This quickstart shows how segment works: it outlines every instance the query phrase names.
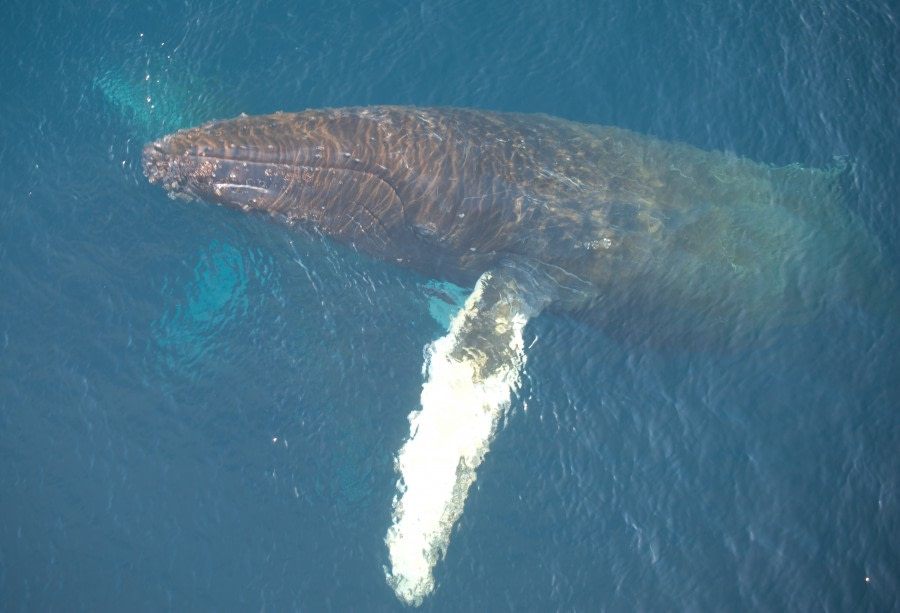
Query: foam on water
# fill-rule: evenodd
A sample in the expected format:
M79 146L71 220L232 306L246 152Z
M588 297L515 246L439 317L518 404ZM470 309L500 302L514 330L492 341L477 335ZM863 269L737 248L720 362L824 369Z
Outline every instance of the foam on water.
M434 588L433 568L446 552L452 528L462 512L466 496L500 423L510 406L512 392L519 384L525 357L522 332L529 318L529 310L513 308L494 318L495 328L505 333L498 335L509 340L500 361L494 361L489 369L483 369L475 352L459 351L466 325L478 314L486 280L483 276L461 310L452 320L448 334L435 341L427 348L424 368L426 379L421 396L421 409L410 414L410 437L396 456L395 467L399 474L398 493L394 500L393 523L386 536L391 565L391 569L385 569L387 580L401 601L418 606Z

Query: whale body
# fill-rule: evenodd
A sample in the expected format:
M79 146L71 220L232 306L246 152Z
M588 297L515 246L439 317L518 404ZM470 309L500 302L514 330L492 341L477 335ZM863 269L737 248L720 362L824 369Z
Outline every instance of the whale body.
M840 203L839 170L773 167L733 155L655 139L619 128L580 124L553 117L450 108L370 107L316 110L231 119L180 131L148 145L144 151L145 175L177 198L197 199L264 214L288 226L302 225L371 255L474 290L447 333L428 347L421 408L410 414L410 435L395 459L400 478L387 540L391 564L386 577L400 599L416 606L434 589L433 567L444 554L471 482L505 413L526 361L522 332L528 320L545 310L572 313L620 337L640 342L724 339L726 344L791 321L820 306L829 287L851 296L872 277L859 262L871 259L856 223Z

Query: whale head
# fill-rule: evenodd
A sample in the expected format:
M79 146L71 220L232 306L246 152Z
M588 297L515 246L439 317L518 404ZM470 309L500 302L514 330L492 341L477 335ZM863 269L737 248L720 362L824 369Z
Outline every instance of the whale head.
M404 206L393 184L398 180L365 145L365 118L358 115L337 118L324 112L309 112L299 119L296 114L274 114L263 119L243 116L176 132L147 145L143 153L144 172L150 182L161 185L172 198L206 201L247 212L260 210L287 224L304 224L332 238L384 256L408 231L404 218Z

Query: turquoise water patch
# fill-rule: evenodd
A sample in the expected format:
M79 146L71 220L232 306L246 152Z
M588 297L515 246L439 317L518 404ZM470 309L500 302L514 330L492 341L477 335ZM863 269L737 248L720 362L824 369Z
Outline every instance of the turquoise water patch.
M234 102L220 99L212 92L222 91L223 87L210 79L193 73L171 56L160 53L150 53L144 65L126 65L102 68L94 78L92 84L94 91L99 93L108 107L112 108L133 134L144 142L158 138L168 133L216 119L237 114Z
M163 292L166 309L151 325L156 360L160 368L193 380L203 369L202 365L210 355L222 353L228 345L230 328L234 324L245 319L252 310L248 296L248 287L253 283L262 286L266 285L271 276L271 266L259 250L242 250L215 238L206 249L184 265L192 270L188 279L178 275L164 282Z
M450 323L452 319L463 305L470 291L448 282L431 280L418 286L426 297L430 316L445 329L449 329Z

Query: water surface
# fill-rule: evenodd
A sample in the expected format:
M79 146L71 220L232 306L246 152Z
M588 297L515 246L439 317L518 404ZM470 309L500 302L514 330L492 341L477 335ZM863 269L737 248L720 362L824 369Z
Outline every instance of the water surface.
M408 431L407 415L419 401L423 347L444 332L431 281L328 243L215 207L170 201L140 175L139 152L145 141L183 126L237 114L361 104L433 104L548 113L576 121L615 125L769 163L828 167L839 157L854 166L844 182L846 204L886 255L885 278L900 280L898 13L889 3L671 3L434 2L204 3L194 2L102 5L7 2L0 40L0 596L3 610L181 610L402 609L383 577L396 453ZM526 328L527 378L480 472L424 610L889 610L898 608L900 553L898 330L896 304L866 312L832 295L816 318L767 332L755 347L732 353L646 349L569 319L542 315Z

